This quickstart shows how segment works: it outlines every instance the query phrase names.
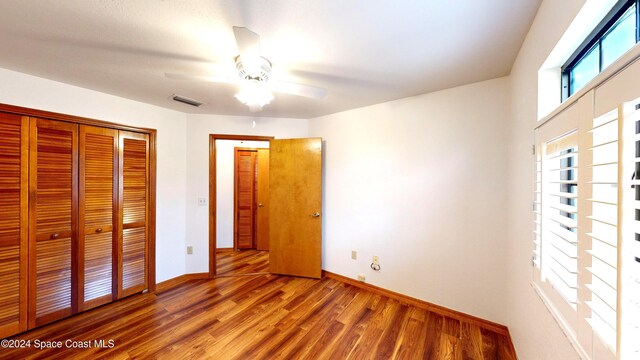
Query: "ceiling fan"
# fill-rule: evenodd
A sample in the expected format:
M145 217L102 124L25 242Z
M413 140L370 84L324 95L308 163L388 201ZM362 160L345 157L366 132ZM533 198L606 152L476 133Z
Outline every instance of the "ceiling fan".
M272 64L269 60L261 56L260 49L260 36L247 28L234 26L233 31L240 54L235 57L235 62L237 74L233 76L203 75L196 75L169 73L164 73L167 78L178 80L188 80L235 84L239 84L239 91L235 96L239 101L248 106L251 112L261 111L264 106L270 103L273 98L272 92L288 94L317 99L322 99L326 94L326 90L318 87L270 79Z

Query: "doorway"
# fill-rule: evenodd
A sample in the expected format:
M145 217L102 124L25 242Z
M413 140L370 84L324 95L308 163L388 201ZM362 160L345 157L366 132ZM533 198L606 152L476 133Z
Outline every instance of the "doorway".
M270 136L230 135L210 135L210 187L209 196L210 204L209 219L210 259L209 270L210 276L232 276L268 272L269 262L269 255L262 245L258 251L258 235L265 230L258 232L259 213L268 211L266 199L258 202L258 196L264 195L265 191L259 191L257 181L259 172L258 149L268 150ZM265 171L264 165L262 171L268 176L268 166ZM258 204L263 204L259 209ZM268 152L266 157L268 162Z
M224 140L239 140L235 147L256 147L244 142L269 140L269 191L268 212L269 232L268 273L316 278L321 278L322 205L322 138L275 139L271 137L239 135L219 135L211 134L210 138L209 166L209 272L211 277L224 276L218 267L223 259L217 249L225 247L224 242L229 241L228 249L233 256L238 254L234 243L233 200L231 204L228 227L224 224L225 213L221 212L221 204L226 204L222 197L235 195L233 184L230 190L224 191L217 173L223 173L217 165L226 159L219 156L223 148L222 144ZM231 160L234 151L231 144ZM233 166L228 173L233 174ZM254 265L258 259L252 259ZM245 268L249 267L247 260Z

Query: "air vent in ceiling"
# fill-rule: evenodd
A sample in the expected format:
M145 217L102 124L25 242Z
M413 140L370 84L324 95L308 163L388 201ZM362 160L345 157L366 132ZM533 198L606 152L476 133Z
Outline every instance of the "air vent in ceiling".
M175 94L171 96L172 101L173 100L179 102L196 107L203 105L203 103L199 101L193 99L178 95Z

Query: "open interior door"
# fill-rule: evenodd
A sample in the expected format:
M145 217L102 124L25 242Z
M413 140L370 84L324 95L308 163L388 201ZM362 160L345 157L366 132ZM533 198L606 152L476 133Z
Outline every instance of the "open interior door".
M321 219L322 163L322 138L306 138L304 139L292 139L270 140L269 183L269 195L270 269L272 273L315 278L321 278L321 247L322 223Z

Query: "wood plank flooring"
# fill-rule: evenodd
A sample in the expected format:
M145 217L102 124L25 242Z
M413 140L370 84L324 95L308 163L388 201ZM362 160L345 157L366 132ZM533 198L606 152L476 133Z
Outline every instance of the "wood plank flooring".
M225 276L241 274L242 275L257 273L264 273L269 272L269 251L247 250L235 251L231 249L218 250L217 255L217 274L220 276Z
M514 359L508 337L367 291L330 278L318 280L274 275L258 275L187 281L171 289L155 294L140 294L18 336L13 339L31 340L31 349L0 349L0 359L32 358L77 359L97 358L136 359L357 359ZM66 348L64 343L68 339L74 341L104 340L107 345L112 341L113 347L76 349ZM62 349L34 349L35 339L42 341L63 341Z

